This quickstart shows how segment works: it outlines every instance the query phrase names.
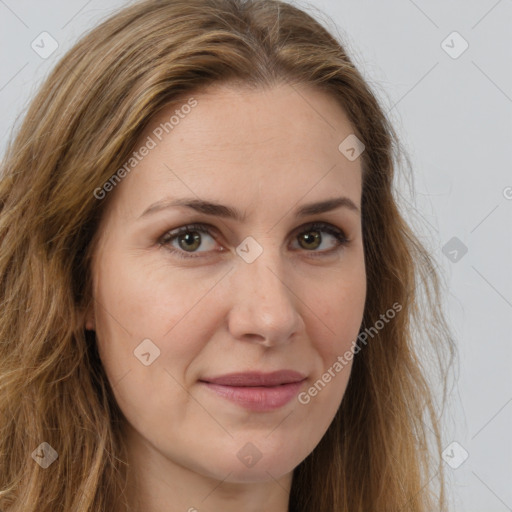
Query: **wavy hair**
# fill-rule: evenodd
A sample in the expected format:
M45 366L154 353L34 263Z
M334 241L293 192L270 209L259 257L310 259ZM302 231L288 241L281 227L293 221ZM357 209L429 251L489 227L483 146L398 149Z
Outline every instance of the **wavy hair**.
M455 350L440 303L442 289L439 268L400 211L394 176L403 152L396 133L373 92L340 43L319 21L303 10L279 0L145 0L123 8L85 35L57 64L29 106L1 164L0 209L0 508L5 512L93 512L131 509L124 499L127 470L126 447L121 436L123 418L99 359L93 332L84 330L84 315L91 300L91 263L99 222L112 194L100 201L93 194L123 165L148 122L163 108L213 83L231 83L256 89L283 83L312 85L335 98L348 115L357 137L364 141L362 207L363 238L367 276L367 298L360 332L368 331L395 302L402 310L356 354L344 398L330 427L315 449L295 470L289 500L291 512L426 512L446 510L446 494L441 455L440 412L429 374L445 383ZM58 460L44 470L30 455L44 441L58 452Z

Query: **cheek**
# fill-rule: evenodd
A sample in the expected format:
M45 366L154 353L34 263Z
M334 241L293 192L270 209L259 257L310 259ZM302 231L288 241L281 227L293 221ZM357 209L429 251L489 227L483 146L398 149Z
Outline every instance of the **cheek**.
M163 418L167 421L178 422L178 412L184 408L187 401L187 394L183 392L182 384L187 367L200 351L205 338L198 334L197 312L195 307L206 292L201 287L187 286L187 281L179 282L178 272L157 270L156 266L142 265L131 258L116 258L112 252L112 257L104 260L97 279L96 296L96 336L101 360L117 402L130 423L138 426L140 430L156 428Z
M136 256L122 256L106 249L104 253L110 256L102 260L97 273L96 300L96 332L101 359L111 380L115 382L129 370L142 382L147 382L146 368L136 356L138 352L146 354L149 349L151 359L158 354L149 368L161 367L169 370L176 379L183 381L185 369L202 349L207 338L198 331L209 328L208 313L204 308L205 298L214 283L210 279L177 270L160 261L141 264Z
M192 311L209 289L209 281L202 278L166 265L164 257L156 254L155 257L143 263L141 256L108 257L98 273L98 288L97 295L102 302L105 312L111 315L102 315L108 323L116 322L135 339L148 338L163 339Z
M317 350L321 354L324 364L330 366L338 356L346 352L357 338L363 317L366 295L366 278L363 266L359 266L351 271L325 280L323 285L311 299L312 309L317 318L315 322L317 332L317 336L312 335L310 340L317 340Z
M315 314L310 317L314 330L309 337L319 358L319 364L307 386L297 398L301 408L308 411L308 418L314 418L307 428L312 439L317 439L319 432L323 435L331 423L343 399L351 372L354 356L353 351L363 317L366 294L366 282L364 268L359 268L341 278L337 275L335 279L326 281L323 291L312 298L313 310ZM314 448L314 442L310 448Z

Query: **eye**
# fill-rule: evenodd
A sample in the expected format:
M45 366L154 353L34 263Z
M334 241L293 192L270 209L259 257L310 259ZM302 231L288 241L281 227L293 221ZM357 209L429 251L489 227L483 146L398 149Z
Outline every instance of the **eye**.
M314 222L316 223L309 224L298 233L297 238L300 247L305 249L308 252L313 252L313 256L317 257L326 256L338 251L342 248L347 245L349 241L342 230L330 224L322 222ZM328 247L320 251L316 250L325 242ZM323 236L322 233L328 233L327 237Z
M168 248L171 252L175 253L178 257L185 258L197 257L192 253L199 252L206 252L214 248L215 242L208 244L205 251L196 251L200 246L204 244L202 234L206 234L213 240L212 231L208 225L199 223L183 226L175 230L167 232L159 239L159 244Z
M209 225L199 223L184 226L172 231L165 233L158 241L159 245L163 246L180 258L188 258L201 257L197 253L210 252L215 249L216 242L214 241L213 231ZM303 249L308 252L313 256L318 257L330 255L334 252L341 250L349 241L346 237L343 231L333 225L322 222L316 222L301 228L296 236L296 240L299 244L299 249ZM209 243L204 244L204 234L210 239ZM322 250L317 250L323 244L328 246ZM327 237L321 234L327 232ZM216 251L223 252L224 248ZM197 250L201 247L205 250Z

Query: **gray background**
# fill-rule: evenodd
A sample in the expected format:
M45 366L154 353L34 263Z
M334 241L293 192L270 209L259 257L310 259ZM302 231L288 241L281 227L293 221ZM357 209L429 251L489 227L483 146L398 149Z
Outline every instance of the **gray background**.
M459 512L512 512L512 371L512 269L512 180L510 151L512 130L512 0L452 1L391 0L385 1L316 0L308 3L294 2L315 14L316 7L326 12L321 21L342 38L352 58L377 93L399 133L412 162L415 193L407 210L412 222L421 221L421 237L444 270L448 287L446 311L458 345L460 365L444 424L446 469L450 480L451 510ZM0 151L3 155L8 135L39 84L60 57L83 32L126 2L110 0L78 0L58 1L0 0ZM44 30L60 44L54 53L44 60L30 46ZM464 449L469 456L462 464ZM451 35L455 30L464 39ZM455 236L455 245L446 245ZM467 42L469 48L459 55Z

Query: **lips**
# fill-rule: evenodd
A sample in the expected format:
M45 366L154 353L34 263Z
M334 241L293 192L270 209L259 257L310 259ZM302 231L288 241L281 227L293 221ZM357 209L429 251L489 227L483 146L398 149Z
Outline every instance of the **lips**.
M305 376L298 372L291 370L282 370L269 373L252 372L240 373L234 373L212 378L208 378L202 379L202 381L225 386L244 387L270 387L300 382L305 379Z
M298 394L306 377L298 372L290 370L283 370L270 373L251 372L243 373L234 373L217 377L202 379L199 383L217 396L246 409L257 412L269 412L280 408L287 404Z

